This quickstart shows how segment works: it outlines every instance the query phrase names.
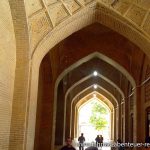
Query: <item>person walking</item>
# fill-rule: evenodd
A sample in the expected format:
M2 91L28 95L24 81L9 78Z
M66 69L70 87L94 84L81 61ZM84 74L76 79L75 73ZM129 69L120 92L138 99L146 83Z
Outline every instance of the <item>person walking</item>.
M96 143L96 147L99 147L100 145L100 138L98 134L97 137L95 139Z
M81 135L78 139L79 143L79 150L84 150L84 146L85 138L82 132Z
M103 137L104 136L100 135L100 144L101 148L103 144Z

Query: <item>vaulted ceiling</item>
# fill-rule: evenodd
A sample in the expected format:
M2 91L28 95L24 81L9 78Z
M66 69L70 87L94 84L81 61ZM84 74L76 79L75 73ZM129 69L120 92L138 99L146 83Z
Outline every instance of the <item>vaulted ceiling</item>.
M150 6L150 1L148 0L26 0L25 3L26 8L29 27L30 40L32 51L34 51L34 50L38 44L46 35L54 30L57 26L73 16L81 12L83 16L86 10L93 10L95 14L94 16L96 19L96 10L100 10L114 17L119 18L124 22L126 22L131 25L139 31L146 37L150 40L150 10L149 12ZM70 19L71 20L67 22L69 23L72 20Z

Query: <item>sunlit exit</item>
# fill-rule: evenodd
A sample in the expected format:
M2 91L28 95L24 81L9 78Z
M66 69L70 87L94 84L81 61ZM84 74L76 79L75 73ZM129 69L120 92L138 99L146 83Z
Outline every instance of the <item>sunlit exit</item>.
M87 142L95 142L95 139L97 135L101 135L104 137L104 141L106 141L110 140L111 120L110 116L111 116L109 108L101 101L97 98L96 94L93 94L93 98L92 98L85 104L79 108L79 119L78 130L79 135L82 133L84 133Z

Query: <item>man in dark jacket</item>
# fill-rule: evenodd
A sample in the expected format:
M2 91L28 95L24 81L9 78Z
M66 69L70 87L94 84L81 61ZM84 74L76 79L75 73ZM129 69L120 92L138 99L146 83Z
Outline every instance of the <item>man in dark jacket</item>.
M83 135L83 133L80 134L82 135L78 138L79 144L79 150L84 150L84 146L85 138Z

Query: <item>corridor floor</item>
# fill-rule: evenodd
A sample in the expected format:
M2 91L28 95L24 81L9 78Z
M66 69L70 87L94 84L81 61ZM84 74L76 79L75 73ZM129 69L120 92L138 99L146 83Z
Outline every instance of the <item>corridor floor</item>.
M103 146L103 147L99 147L98 150L116 150L117 148L114 148L109 146ZM105 144L109 143L108 144L113 144L114 142L113 141L105 141ZM84 150L86 149L87 147L89 147L90 145L84 147ZM76 150L79 150L79 147L76 147ZM92 145L91 145L92 146Z
M98 150L114 150L110 148L112 147L101 147L103 148L98 148ZM76 150L79 150L79 147L76 147ZM87 147L85 147L84 150L86 150Z

